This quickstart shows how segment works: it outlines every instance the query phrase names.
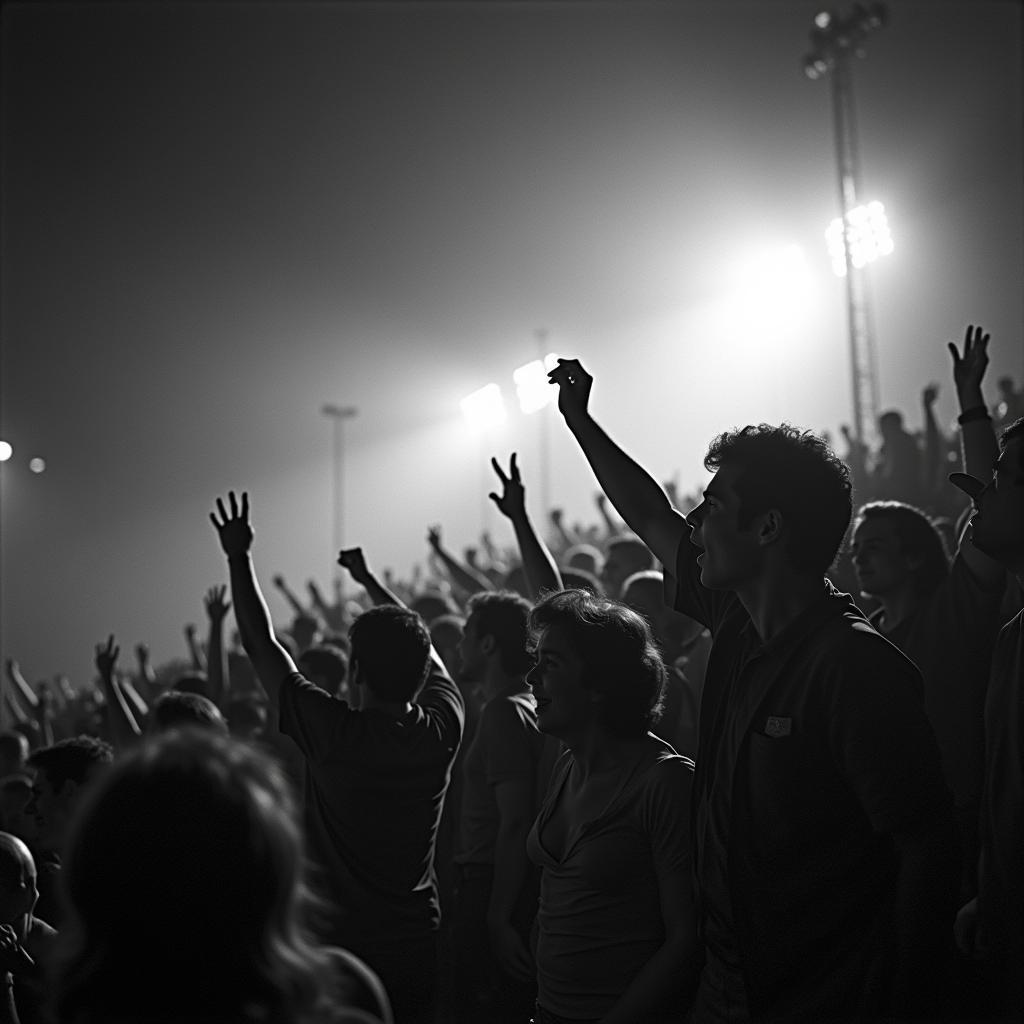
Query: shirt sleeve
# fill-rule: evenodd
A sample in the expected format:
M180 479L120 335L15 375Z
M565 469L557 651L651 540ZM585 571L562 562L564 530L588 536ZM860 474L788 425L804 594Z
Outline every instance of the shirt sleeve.
M692 858L690 836L690 805L693 770L692 761L677 755L670 755L662 758L651 768L640 806L641 824L650 841L655 870L659 877L691 870Z
M483 711L479 725L484 754L485 777L488 784L492 786L504 781L519 779L532 783L536 769L534 739L539 735L536 728L516 701L499 698L488 703Z
M306 758L314 762L323 760L329 752L338 750L338 744L344 742L344 732L352 717L352 710L347 702L332 697L297 672L286 677L279 690L279 727L281 732L292 739Z
M432 662L428 676L416 699L416 704L424 710L439 735L456 747L461 741L465 719L465 707L462 695L446 671Z

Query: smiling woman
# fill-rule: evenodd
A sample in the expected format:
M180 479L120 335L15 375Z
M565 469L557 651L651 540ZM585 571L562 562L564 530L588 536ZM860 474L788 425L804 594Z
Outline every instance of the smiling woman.
M693 763L649 731L659 716L666 672L645 619L625 606L577 589L550 595L533 610L530 623L537 637L537 664L527 677L537 698L539 730L559 737L568 748L555 769L548 792L528 841L528 854L542 869L538 947L538 1020L544 1024L586 1020L641 1024L680 1019L687 1005L695 953L689 847L689 797Z

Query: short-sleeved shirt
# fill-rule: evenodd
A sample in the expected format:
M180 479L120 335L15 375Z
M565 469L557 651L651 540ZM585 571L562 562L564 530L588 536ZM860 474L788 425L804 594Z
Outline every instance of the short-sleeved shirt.
M376 710L358 710L330 696L296 672L283 681L280 692L280 729L294 740L306 759L305 817L311 853L322 870L322 884L336 911L330 938L334 943L357 950L379 938L413 938L437 929L439 914L433 859L437 829L453 761L461 739L465 711L460 693L444 671L434 666L410 711L398 720Z
M532 815L538 810L560 749L558 741L539 732L537 726L536 701L530 692L518 692L495 696L483 706L476 732L462 765L463 786L459 833L456 861L462 864L493 864L500 822L495 787L504 781L523 780L534 793Z
M951 824L952 808L932 730L924 714L919 673L912 663L874 629L849 598L823 580L820 597L765 644L735 593L704 588L688 533L682 540L673 574L666 577L672 606L710 627L714 638L703 691L695 791L695 860L706 943L720 958L742 970L753 1014L822 1017L867 1013L880 990L868 987L868 976L884 980L891 925L898 867L893 833Z
M942 758L945 777L956 807L977 811L984 772L984 709L991 655L999 625L999 611L1004 588L1002 579L995 589L983 587L958 552L947 578L927 597L915 611L891 630L884 630L884 610L879 608L869 616L873 625L915 663L923 678L925 711L934 730Z
M547 796L528 839L527 850L533 862L542 868L537 952L538 1002L548 1012L566 1017L587 1019L603 1017L665 940L658 878L679 872L689 876L692 870L688 812L694 762L675 753L667 742L649 734L644 751L631 768L622 773L621 783L602 813L569 835L563 858L555 858L544 845L544 829L557 804L575 760L567 751L556 764Z

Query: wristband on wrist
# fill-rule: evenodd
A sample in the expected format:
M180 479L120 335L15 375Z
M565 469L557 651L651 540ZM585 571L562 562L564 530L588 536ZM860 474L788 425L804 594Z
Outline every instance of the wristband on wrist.
M976 405L966 410L959 415L957 421L961 426L974 421L987 420L992 419L985 405Z

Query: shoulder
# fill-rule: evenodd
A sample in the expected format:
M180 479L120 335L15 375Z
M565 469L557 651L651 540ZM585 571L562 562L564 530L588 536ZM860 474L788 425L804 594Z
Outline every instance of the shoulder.
M512 728L536 731L536 704L532 695L525 693L495 697L483 706L480 718L481 726L487 728Z

